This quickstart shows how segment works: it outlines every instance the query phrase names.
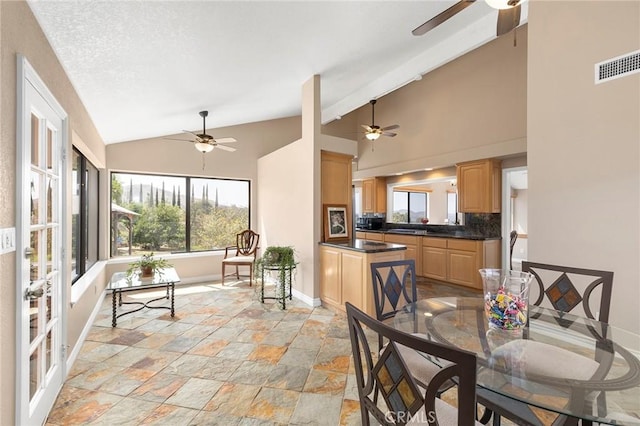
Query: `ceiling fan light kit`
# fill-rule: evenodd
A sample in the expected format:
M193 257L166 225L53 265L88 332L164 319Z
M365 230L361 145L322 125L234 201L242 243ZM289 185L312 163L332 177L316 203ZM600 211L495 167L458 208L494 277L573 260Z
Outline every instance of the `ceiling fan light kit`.
M208 143L204 142L196 142L195 145L194 145L197 150L203 153L207 153L212 151L214 148L214 146Z
M485 0L487 4L491 7L495 9L499 9L500 10L512 8L516 6L522 2L519 0Z

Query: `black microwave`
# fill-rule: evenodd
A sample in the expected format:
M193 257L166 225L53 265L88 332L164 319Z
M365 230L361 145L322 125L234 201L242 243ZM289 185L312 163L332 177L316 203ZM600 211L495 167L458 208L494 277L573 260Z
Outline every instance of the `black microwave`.
M385 223L385 219L381 217L362 217L357 219L357 228L371 230L377 230L382 229Z

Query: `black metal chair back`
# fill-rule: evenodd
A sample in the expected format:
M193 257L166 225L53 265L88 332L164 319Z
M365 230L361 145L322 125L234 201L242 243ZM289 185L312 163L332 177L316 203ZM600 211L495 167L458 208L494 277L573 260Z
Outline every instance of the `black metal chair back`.
M513 257L513 253L514 247L518 237L517 231L514 230L510 232L510 269L513 269L512 259Z
M538 296L536 300L529 303L540 306L546 296L554 309L564 312L569 312L581 305L585 316L608 324L609 318L613 279L613 272L579 268L523 261L522 266L523 271L532 273L538 286ZM597 303L598 318L596 318L591 309L591 303L595 303L591 299L592 293L599 287L600 291L600 299ZM581 285L586 288L581 292L575 285Z
M394 317L398 310L406 305L417 301L417 296L415 266L415 261L411 259L406 260L402 260L372 263L370 265L374 290L374 300L377 319L381 321Z
M426 340L416 336L399 331L371 317L347 302L346 309L363 425L368 426L370 422L370 414L383 425L402 425L416 419L435 425L457 424L463 426L475 424L476 382L476 354ZM441 369L428 384L425 392L419 388L398 351L400 345L452 362L452 364ZM439 388L455 376L457 382L458 405L457 409L436 398ZM378 351L372 351L367 338L373 335L389 340L389 343L378 357ZM376 396L379 391L386 405L385 412L380 408Z

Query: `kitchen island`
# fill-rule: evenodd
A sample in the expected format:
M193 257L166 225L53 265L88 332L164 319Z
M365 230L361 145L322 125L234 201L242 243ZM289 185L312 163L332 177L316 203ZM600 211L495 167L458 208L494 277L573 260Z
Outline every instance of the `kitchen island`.
M346 302L350 302L370 315L375 316L373 288L370 266L371 263L405 259L406 245L356 239L345 243L320 242L320 295L322 303L331 307L344 311Z

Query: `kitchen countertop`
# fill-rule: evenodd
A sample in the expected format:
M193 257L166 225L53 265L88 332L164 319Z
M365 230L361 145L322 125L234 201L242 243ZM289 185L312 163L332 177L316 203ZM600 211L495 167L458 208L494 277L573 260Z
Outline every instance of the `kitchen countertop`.
M388 243L356 239L348 242L337 243L329 242L320 242L321 245L334 247L342 249L357 251L367 253L372 253L401 250L406 250L406 246L401 244Z
M373 230L356 228L356 232L379 233L397 235L420 236L425 236L439 238L465 239L468 240L478 240L482 241L487 240L500 240L502 237L490 237L458 231L451 233L441 233L418 229L389 229Z

